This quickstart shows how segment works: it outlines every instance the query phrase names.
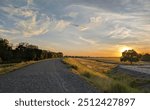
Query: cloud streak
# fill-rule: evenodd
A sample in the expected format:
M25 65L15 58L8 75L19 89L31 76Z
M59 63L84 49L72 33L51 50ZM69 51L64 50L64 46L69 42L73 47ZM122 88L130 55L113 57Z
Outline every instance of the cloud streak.
M59 20L61 21L57 21L56 25L55 30L62 31L70 25L70 22L65 21L63 20Z
M30 41L32 42L39 41L43 42L48 41L47 46L52 46L48 44L49 43L56 43L60 46L57 46L58 50L62 49L75 53L75 49L77 52L77 49L84 51L92 50L96 52L104 50L108 53L117 50L121 45L125 46L134 47L141 49L141 48L150 47L149 43L150 27L150 0L112 0L110 3L110 0L59 0L61 1L55 0L23 0L19 1L17 0L9 1L5 1L0 1L0 31L1 35L16 37L20 40L22 35L24 39L31 39ZM41 45L46 45L46 44L41 43ZM41 39L37 41L36 38ZM32 37L36 35L38 37ZM117 48L113 50L112 48ZM82 47L82 49L79 48Z
M36 8L32 7L32 8L27 6L19 7L15 7L11 5L10 5L6 7L1 7L0 10L1 10L5 13L7 14L8 18L12 18L8 20L11 22L13 22L13 25L16 27L11 27L11 26L8 28L3 27L1 30L1 33L6 34L13 34L14 36L17 35L21 35L25 37L29 37L41 35L46 33L50 30L49 29L51 22L51 18L45 14L44 13L40 13ZM33 4L33 0L27 0L27 4L29 5Z

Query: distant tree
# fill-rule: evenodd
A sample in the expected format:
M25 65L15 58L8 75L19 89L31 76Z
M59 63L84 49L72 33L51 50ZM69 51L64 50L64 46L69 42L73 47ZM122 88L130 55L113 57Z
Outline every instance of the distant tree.
M36 57L39 57L38 54L38 49L39 51L38 46L33 45L26 43L19 43L19 44L15 50L15 51L17 58L18 58L24 61L34 60L41 59Z
M0 57L0 65L2 63L2 59Z
M57 55L57 57L62 58L63 57L63 53L62 52L58 52Z
M25 61L26 60L26 56L27 52L26 54L27 50L27 46L30 44L26 43L22 42L23 43L19 43L19 44L16 48L14 53L16 54L16 58L22 60L20 61Z
M32 60L36 60L37 56L36 50L38 50L38 46L32 45L27 45L26 50L26 54L25 52L26 58L26 60L29 60L27 61Z
M13 55L12 52L12 45L10 45L8 40L6 39L4 39L0 38L0 59L1 57L2 61L6 61L6 62L11 60Z
M141 60L144 61L150 61L150 54L146 53L147 54L142 55Z
M40 60L42 55L42 50L40 49L35 49L36 56L35 60Z
M141 53L137 54L139 55L139 59L141 60L143 55Z
M126 61L130 62L131 65L133 62L138 62L139 60L139 55L136 51L132 49L133 50L124 50L126 51L122 52L122 55L120 59L121 62L128 62Z

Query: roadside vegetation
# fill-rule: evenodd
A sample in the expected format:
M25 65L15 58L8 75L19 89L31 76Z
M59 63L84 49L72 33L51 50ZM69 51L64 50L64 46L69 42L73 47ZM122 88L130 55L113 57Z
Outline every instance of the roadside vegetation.
M149 84L150 80L148 79L144 79L133 77L124 73L117 71L117 64L107 63L103 62L99 62L94 60L82 58L64 58L63 62L71 66L73 72L79 75L97 88L102 92L111 93L109 92L119 93L123 92L128 93L145 92L150 92L150 89L149 89L143 85Z
M14 48L13 44L10 44L8 40L6 39L4 39L0 38L0 74L3 74L20 68L34 63L41 60L53 58L59 58L63 57L63 53L61 52L55 52L39 49L38 46L23 42L18 44L14 49L13 46Z
M13 48L14 47L12 43L11 45L7 39L4 39L0 38L0 64L17 63L29 61L35 61L51 58L56 58L63 57L63 53L61 52L54 52L46 50L39 49L38 46L27 43L24 42L20 43Z
M26 62L16 63L2 64L0 66L0 75L13 71L26 66L30 65L35 63L37 61L30 61Z

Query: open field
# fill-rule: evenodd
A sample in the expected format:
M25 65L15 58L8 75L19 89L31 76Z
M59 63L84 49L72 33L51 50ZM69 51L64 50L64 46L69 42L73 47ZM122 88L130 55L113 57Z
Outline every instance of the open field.
M104 61L100 61L96 59L90 59L72 58L65 58L64 61L66 63L70 65L71 65L72 69L73 72L80 75L82 77L91 83L103 92L150 92L150 79L148 78L136 77L135 75L133 76L129 74L126 74L127 71L119 71L118 69L118 65L119 61L118 59L112 59L109 64L109 59L107 59L107 61L104 59L100 59ZM118 63L113 63L114 60Z
M128 62L120 62L120 58L118 57L100 57L96 58L85 58L87 59L94 60L99 62L103 62L113 64L131 64ZM134 65L141 65L146 64L144 65L150 64L150 62L139 61L139 62L134 63Z

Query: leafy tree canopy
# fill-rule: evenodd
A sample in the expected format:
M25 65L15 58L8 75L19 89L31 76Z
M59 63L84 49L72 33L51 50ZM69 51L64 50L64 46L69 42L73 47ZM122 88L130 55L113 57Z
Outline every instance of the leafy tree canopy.
M122 52L122 55L120 59L121 62L130 62L132 64L134 62L138 62L140 57L139 56L139 55L136 51L132 49L133 50L124 50L126 51Z

